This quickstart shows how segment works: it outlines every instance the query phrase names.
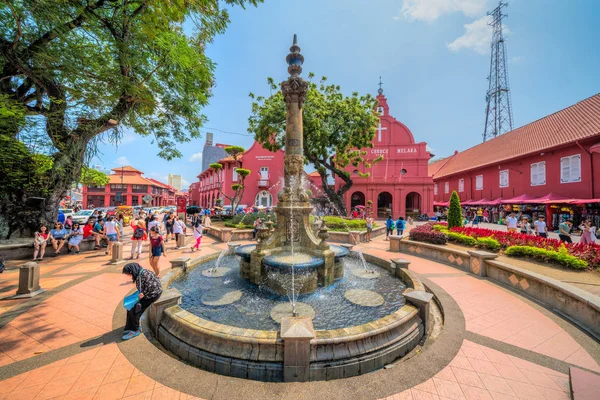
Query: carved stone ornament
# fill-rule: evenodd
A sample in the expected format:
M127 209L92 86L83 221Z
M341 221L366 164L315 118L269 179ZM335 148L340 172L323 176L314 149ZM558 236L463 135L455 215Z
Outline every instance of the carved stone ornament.
M260 226L258 229L257 235L259 242L262 242L270 237L271 233L269 228L267 226L261 225Z
M301 106L304 102L305 98L308 88L308 82L304 81L299 77L290 77L288 80L281 83L282 92L284 97L284 100L288 105L292 103L299 103Z
M291 242L298 242L300 239L300 226L302 221L299 217L295 216L292 218L290 217L286 222L286 242L290 243Z
M318 237L324 242L329 238L328 229L328 228L323 225L319 230L318 233Z
M303 170L304 164L304 156L300 155L286 155L284 159L285 167L286 172L290 175L299 176Z

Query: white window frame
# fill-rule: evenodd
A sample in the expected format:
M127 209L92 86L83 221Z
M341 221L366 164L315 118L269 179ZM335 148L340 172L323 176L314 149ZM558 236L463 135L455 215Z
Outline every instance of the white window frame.
M504 188L509 187L509 170L507 169L505 170L503 170L499 171L499 186L500 188ZM503 174L505 177L505 182L503 182Z
M232 170L233 171L232 174L232 182L237 182L238 180L237 168L235 167L233 167Z
M581 154L578 154L570 156L560 158L560 183L572 183L581 182ZM565 173L565 168L567 162L568 163L567 170L569 174Z
M385 112L384 108L382 106L378 106L376 112L377 110L377 112L380 116L384 116Z
M533 163L530 166L530 186L542 186L546 184L546 165L545 160L541 162Z
M438 195L438 187L437 183L435 184L434 185L434 189L433 187L434 195Z
M459 179L458 182L458 192L464 192L464 179Z
M449 193L449 182L445 182L444 185L444 193L447 194Z
M483 175L477 175L475 179L476 183L476 187L475 190L483 190Z
M261 166L259 169L259 173L261 181L262 180L268 180L269 178L269 167L265 166ZM266 176L263 175L263 172L266 172Z

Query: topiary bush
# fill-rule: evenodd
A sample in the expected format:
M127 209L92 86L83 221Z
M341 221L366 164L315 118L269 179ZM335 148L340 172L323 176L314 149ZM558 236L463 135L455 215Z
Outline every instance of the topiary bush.
M462 227L463 221L462 210L459 197L456 191L453 191L450 199L450 203L448 212L448 216L447 220L449 229L456 227Z
M574 256L569 255L567 250L564 246L560 247L558 251L544 249L542 248L527 246L510 246L505 250L505 254L511 256L524 256L533 258L545 262L552 261L569 268L579 270L588 268L588 263Z
M366 220L360 219L347 219L339 217L333 216L326 216L323 217L326 226L330 231L334 231L347 232L351 230L362 231L366 230ZM376 223L374 222L372 227L376 227Z

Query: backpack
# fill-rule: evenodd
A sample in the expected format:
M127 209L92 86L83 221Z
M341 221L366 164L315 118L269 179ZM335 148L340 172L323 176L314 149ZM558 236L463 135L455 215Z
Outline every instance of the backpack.
M137 227L134 232L133 235L134 238L139 239L143 238L145 232L143 228L139 227Z

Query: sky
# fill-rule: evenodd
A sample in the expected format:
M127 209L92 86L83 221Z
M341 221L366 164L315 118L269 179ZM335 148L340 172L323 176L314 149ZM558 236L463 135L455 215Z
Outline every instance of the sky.
M435 157L443 157L481 143L485 119L485 96L489 71L491 30L485 14L499 3L495 0L379 0L375 2L360 0L265 0L264 4L246 9L236 8L230 11L231 22L225 34L218 36L207 48L207 54L216 64L214 94L204 112L208 119L203 132L213 132L215 142L250 147L254 138L246 132L251 103L248 94L269 95L266 77L272 77L279 82L288 78L285 60L295 32L305 58L303 77L312 71L317 77L326 76L329 82L340 85L345 95L354 92L376 94L380 75L392 115L409 127L417 142L427 142ZM504 21L509 76L515 129L600 92L600 0L510 0ZM184 190L200 172L204 137L181 145L182 158L170 161L159 159L157 147L150 140L131 133L125 134L120 144L100 144L101 155L91 163L109 169L128 164L144 172L146 176L167 182L167 174L182 174Z

